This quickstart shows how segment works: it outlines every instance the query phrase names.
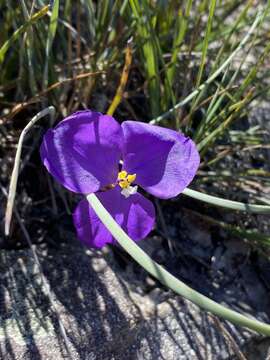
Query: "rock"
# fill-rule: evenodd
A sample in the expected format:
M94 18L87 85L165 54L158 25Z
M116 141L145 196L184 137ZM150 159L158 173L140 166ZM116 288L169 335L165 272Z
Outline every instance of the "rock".
M68 344L72 359L103 360L120 359L143 359L190 360L203 359L212 360L233 359L234 353L230 344L207 315L189 302L159 288L154 289L148 294L137 291L131 274L120 269L113 257L110 248L102 252L87 250L75 242L56 249L38 247L37 249L47 283L50 287L55 307L67 332ZM1 326L0 331L0 358L7 360L59 360L68 358L56 317L47 295L45 287L30 250L0 251L0 270L2 275L0 299ZM240 348L244 348L247 341L264 338L242 329L237 329L230 325L225 325ZM266 354L260 348L261 357Z

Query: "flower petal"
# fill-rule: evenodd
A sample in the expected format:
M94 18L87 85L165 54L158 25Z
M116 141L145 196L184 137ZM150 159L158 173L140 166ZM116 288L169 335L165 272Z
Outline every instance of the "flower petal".
M48 130L44 136L40 151L42 160L47 169L63 186L72 191L82 193L89 193L94 192L107 185L116 181L118 170L118 164L121 157L121 148L123 141L123 135L121 127L113 117L87 110L75 113L63 120L53 129Z
M164 199L175 197L187 187L195 175L199 165L200 159L196 146L192 140L173 130L140 122L130 121L125 121L122 124L124 134L123 167L128 173L137 175L136 179L136 183L142 187L148 192L157 197Z
M152 230L155 220L155 210L153 204L141 194L137 193L126 199L120 192L120 187L113 188L114 189L96 194L99 199L115 220L127 233L135 242L146 237L148 233ZM78 205L73 214L73 219L77 232L78 238L87 246L96 248L100 248L109 243L115 243L115 241L110 233L100 220L85 198Z

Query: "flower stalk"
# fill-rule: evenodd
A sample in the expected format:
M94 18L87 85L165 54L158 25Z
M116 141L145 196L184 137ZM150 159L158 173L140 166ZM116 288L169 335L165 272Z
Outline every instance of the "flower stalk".
M170 289L192 302L201 308L214 314L237 325L245 327L249 329L265 335L270 336L270 325L253 319L243 315L220 304L194 290L168 272L168 271L150 258L123 230L116 222L94 194L90 194L85 197L99 218L113 236L131 257L149 273Z

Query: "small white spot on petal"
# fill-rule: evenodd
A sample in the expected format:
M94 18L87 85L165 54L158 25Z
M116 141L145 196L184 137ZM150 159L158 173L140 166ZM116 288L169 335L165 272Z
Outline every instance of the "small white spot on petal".
M133 195L137 193L138 187L139 186L132 186L134 187L129 186L130 190L130 195Z
M126 188L122 189L121 194L126 198L127 198L131 195L133 195L137 193L138 186L133 186L135 187L129 186Z

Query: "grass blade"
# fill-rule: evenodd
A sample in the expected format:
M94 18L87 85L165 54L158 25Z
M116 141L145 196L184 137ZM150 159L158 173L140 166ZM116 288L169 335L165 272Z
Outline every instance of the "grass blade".
M52 13L51 14L49 27L45 53L46 57L44 70L43 77L43 89L47 88L48 82L48 67L50 55L50 53L53 41L56 33L58 21L59 7L59 0L55 0L53 3Z
M145 70L148 83L151 110L154 117L155 116L160 113L160 82L158 66L158 58L156 48L152 34L150 33L151 36L149 36L149 30L145 21L140 4L138 0L129 0L129 3L137 23L138 36L140 41L142 44L142 51L143 57L145 64Z
M28 27L32 25L41 18L46 15L49 10L49 6L46 6L32 16L31 17L27 22L18 28L8 40L4 43L0 49L0 66L3 62L5 57L5 55L7 51L10 47L19 37L21 35L25 32Z
M196 82L196 87L198 87L200 85L203 72L205 66L207 53L209 41L210 33L211 35L212 22L214 17L214 13L216 5L216 0L211 0L209 11L208 21L207 22L206 33L204 39L202 52L202 56L198 74Z
M188 0L186 6L185 12L183 14L181 10L179 10L178 15L176 27L178 28L178 30L174 39L173 46L171 61L171 64L169 65L168 74L169 81L172 85L176 69L177 60L180 47L182 44L186 34L188 26L188 20L189 18L193 0Z
M207 86L215 80L227 67L238 53L246 44L249 40L254 31L265 15L265 12L259 10L252 25L247 33L237 47L215 72L202 84L195 90L191 93L184 99L178 103L173 107L169 110L163 114L155 118L150 121L151 124L155 124L160 122L169 116L174 113L174 111L186 104L199 94Z

